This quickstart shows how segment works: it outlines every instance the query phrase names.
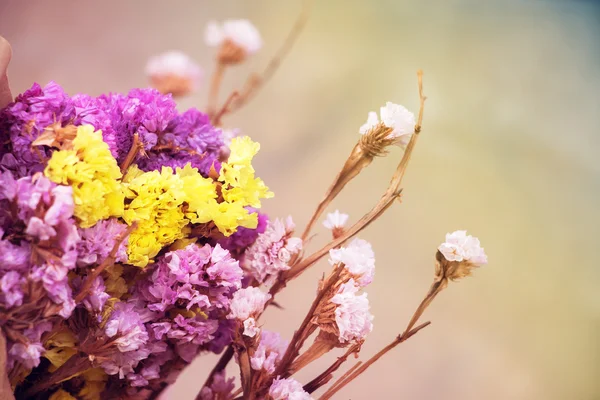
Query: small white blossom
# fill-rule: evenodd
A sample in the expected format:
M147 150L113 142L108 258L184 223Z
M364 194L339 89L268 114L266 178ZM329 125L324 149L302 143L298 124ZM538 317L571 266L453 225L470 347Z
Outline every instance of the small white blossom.
M228 316L229 319L236 319L244 321L252 316L260 313L263 311L265 303L271 298L270 294L264 292L258 288L254 287L248 287L239 290L234 293L230 305L230 312Z
M335 318L339 333L339 339L341 343L362 340L372 331L373 327L372 321L373 317L369 310L369 302L367 296L367 292L357 296L358 287L352 279L341 286L337 294L331 298L331 302L338 305L335 311Z
M331 265L343 263L346 269L357 279L357 283L362 287L371 283L373 279L375 271L375 257L370 243L364 240L356 238L350 244L345 247L330 250L330 257L329 261Z
M326 228L332 230L338 228L343 228L347 222L349 215L344 213L340 213L340 210L336 210L332 213L328 213L326 218L323 224Z
M205 41L208 46L215 47L220 46L225 40L229 40L243 49L247 54L252 54L258 51L262 46L262 40L260 34L254 25L250 21L243 19L238 20L227 20L220 24L215 21L210 21L206 28L205 35Z
M452 233L446 234L446 241L440 245L438 249L447 260L460 262L465 261L477 266L487 264L488 260L483 248L480 245L480 241L475 237L466 234L466 231L459 230Z
M308 392L304 391L302 384L293 378L281 379L274 379L269 391L269 396L274 400L311 400L312 398Z
M376 127L381 123L388 128L393 128L392 132L390 133L389 138L393 138L398 139L398 144L406 145L414 131L415 125L416 123L414 114L402 106L388 101L385 106L380 108L380 120L375 112L369 112L367 122L359 128L359 132L364 135Z
M188 79L191 84L193 89L197 87L198 83L202 76L202 71L200 67L190 59L191 58L182 52L178 51L170 51L150 58L146 66L146 74L151 77L158 78L165 78L172 76Z
M254 318L250 317L243 322L244 329L243 333L245 336L252 337L256 336L260 331L260 328L256 325L256 321Z
M282 339L278 333L264 330L261 333L259 345L250 360L252 368L255 370L259 370L263 369L270 374L274 372L278 363L281 359L286 351L288 346L288 341Z

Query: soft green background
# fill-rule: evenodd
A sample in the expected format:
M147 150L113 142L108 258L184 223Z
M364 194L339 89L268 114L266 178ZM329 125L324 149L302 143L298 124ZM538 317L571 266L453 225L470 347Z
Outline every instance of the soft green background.
M277 195L264 206L273 217L291 214L302 227L356 140L367 113L390 99L417 111L416 69L424 69L427 100L423 133L405 181L404 200L360 236L372 242L378 258L376 280L368 289L376 326L364 348L362 358L375 352L400 332L432 279L434 251L449 230L467 229L481 239L491 262L473 277L452 286L436 300L425 316L434 324L395 350L337 397L347 399L385 398L470 400L493 399L595 400L600 398L600 302L597 245L600 234L598 213L600 128L600 7L593 1L369 1L317 0L308 27L276 76L249 106L225 121L228 127L238 127L263 145L255 167ZM211 73L213 52L203 45L203 30L208 19L249 18L258 26L265 40L264 49L247 64L227 73L226 90L241 86L247 73L262 68L283 39L300 8L298 1L40 1L0 0L0 33L12 42L15 56L9 73L15 94L26 89L34 82L59 81L69 93L119 91L146 84L143 69L148 56L174 48L188 52ZM336 205L356 219L377 201L402 153L395 149L386 159L379 159L343 193ZM265 326L289 336L310 304L317 278L327 267L325 262L289 286L280 299L286 311L269 311ZM210 356L199 359L184 375L172 393L172 399L191 399L214 362ZM200 94L181 101L181 108L205 105L206 84ZM317 365L298 375L307 380L320 371ZM326 239L325 229L318 227L318 242Z

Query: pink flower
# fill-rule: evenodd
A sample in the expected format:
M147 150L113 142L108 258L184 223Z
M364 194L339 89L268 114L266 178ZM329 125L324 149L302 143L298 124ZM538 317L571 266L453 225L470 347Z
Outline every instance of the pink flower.
M476 266L487 264L488 260L483 248L480 245L480 241L474 237L466 234L466 231L459 230L452 233L446 234L446 241L439 246L438 249L448 261L468 262Z
M327 229L332 230L336 229L343 228L347 222L349 215L342 213L338 210L336 210L332 213L328 213L326 218L323 224Z
M255 352L250 361L253 369L258 370L264 369L270 374L274 372L278 362L281 360L288 346L288 341L282 339L278 333L265 330L261 332L260 342Z
M244 335L254 337L259 331L254 317L262 312L266 303L271 297L271 295L262 291L258 288L254 287L248 287L234 292L230 305L230 312L228 316L229 319L237 319L243 321L244 327Z
M356 294L359 289L352 279L341 286L337 294L331 298L331 302L338 305L335 311L335 318L337 326L339 330L339 339L341 343L363 340L372 331L373 327L372 321L373 317L369 310L369 303L366 292L361 295Z
M289 263L292 257L301 251L302 247L302 242L300 238L291 237L295 226L290 216L284 222L278 219L274 221L269 221L265 232L259 235L254 244L247 249L242 264L244 268L250 271L252 275L259 282L267 285L271 285L280 271L284 271L290 268Z
M374 253L369 242L356 238L348 246L330 250L330 259L329 261L331 265L342 263L350 274L354 276L359 286L363 287L371 283L373 279L375 270L375 262Z
M275 379L272 384L269 390L269 395L275 400L308 400L313 399L308 392L304 391L302 384L293 378L289 378L285 379Z

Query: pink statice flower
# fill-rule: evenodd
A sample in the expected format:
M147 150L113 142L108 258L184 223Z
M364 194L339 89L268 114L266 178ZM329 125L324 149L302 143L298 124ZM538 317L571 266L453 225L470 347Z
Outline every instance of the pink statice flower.
M234 382L235 378L234 377L226 378L225 371L221 371L215 375L212 382L209 387L203 387L200 396L200 400L213 400L218 399L225 400L229 400L233 399L232 393L235 386Z
M483 248L480 245L480 241L475 237L466 234L465 230L459 230L452 233L446 234L446 241L439 246L438 249L448 261L468 262L476 266L487 264L488 260Z
M270 294L264 292L258 288L254 287L249 287L238 290L234 293L230 305L230 312L227 318L243 321L244 327L244 335L253 337L257 334L259 330L256 326L256 321L254 317L258 314L262 312L267 301L271 298Z
M252 54L258 51L262 46L262 40L260 34L255 26L250 21L243 19L237 20L227 20L220 24L215 21L210 21L205 30L205 41L208 46L215 47L221 46L225 41L229 41L240 47L248 54Z
M349 214L342 213L338 210L336 210L332 213L328 213L326 218L323 224L327 229L331 230L343 228L346 224L349 217Z
M271 375L274 372L278 362L281 360L287 348L289 343L287 340L283 340L278 333L266 330L262 330L259 345L250 360L252 368L255 370L264 370Z
M348 272L355 278L358 285L363 287L371 283L373 279L375 270L375 257L370 243L364 240L355 238L348 246L330 250L330 257L329 261L331 265L342 263Z
M335 312L335 319L337 327L339 331L339 339L341 343L364 340L368 334L372 331L373 327L372 321L373 317L369 310L369 302L367 297L367 293L357 294L359 288L351 278L347 283L341 285L337 294L332 297L331 302L337 305Z
M416 123L414 114L402 106L388 101L386 105L380 108L380 113L381 121L378 117L376 112L369 112L367 122L361 126L359 130L360 134L364 135L375 130L379 126L383 125L383 127L393 129L388 136L389 139L396 139L396 143L402 146L406 146L411 136L414 132Z
M269 390L269 396L274 400L311 400L312 398L308 392L304 391L302 384L293 378L281 379L278 378L274 380Z
M242 266L260 283L266 284L268 286L272 285L279 272L290 269L289 263L293 256L302 250L302 240L299 238L292 237L295 226L290 216L284 221L278 219L269 222L265 231L259 235L254 244L247 249L243 259Z

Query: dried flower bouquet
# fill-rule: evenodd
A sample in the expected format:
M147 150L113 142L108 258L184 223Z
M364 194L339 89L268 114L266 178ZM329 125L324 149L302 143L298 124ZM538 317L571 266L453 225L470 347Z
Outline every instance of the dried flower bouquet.
M110 94L94 97L83 94L69 96L54 81L43 87L37 84L12 100L5 75L11 48L0 40L0 136L2 143L0 154L0 375L0 397L24 399L157 399L194 358L208 352L223 354L198 391L197 399L250 399L289 400L308 399L322 387L320 399L329 399L381 357L430 324L421 320L422 314L449 282L466 276L488 260L477 239L460 230L448 235L435 254L433 282L405 328L380 352L343 370L351 355L356 358L373 326L366 289L374 278L375 258L370 243L355 236L401 198L403 178L422 127L424 101L422 74L418 73L419 112L416 116L402 106L389 102L377 113L371 111L365 124L358 129L357 142L302 233L296 235L293 219L272 219L260 211L262 200L273 196L251 165L260 145L235 130L222 128L224 117L243 106L272 75L305 24L308 10L304 10L285 42L263 74L251 76L246 86L219 103L219 89L226 72L262 48L260 33L248 20L233 20L208 24L205 42L216 49L216 66L211 82L206 113L193 109L178 113L173 98L194 91L204 72L186 55L176 51L157 56L148 61L147 73L154 89L135 89L126 94ZM384 194L363 217L349 225L349 216L338 211L328 214L323 222L332 237L311 255L302 251L313 229L339 193L377 157L385 156L392 145L402 147L403 155ZM317 294L290 341L264 328L261 316L287 284L327 256L331 269L319 282ZM337 348L344 349L325 371L315 371L312 381L299 383L294 374ZM225 375L225 368L232 359L239 365L239 381Z

